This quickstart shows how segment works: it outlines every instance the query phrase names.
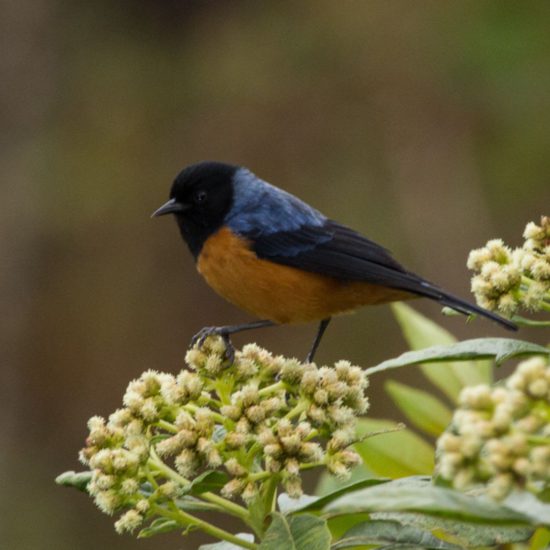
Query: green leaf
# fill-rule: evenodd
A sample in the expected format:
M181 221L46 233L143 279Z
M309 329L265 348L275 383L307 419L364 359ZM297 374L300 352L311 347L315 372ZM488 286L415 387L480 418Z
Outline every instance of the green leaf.
M395 381L390 380L386 382L385 389L396 404L414 426L427 433L434 436L439 436L444 431L451 421L452 413L439 399L429 393Z
M409 525L427 531L443 532L455 542L463 547L491 546L528 540L533 532L533 527L501 525L497 526L463 522L458 520L412 513L373 513L370 518L399 521L402 525Z
M184 496L175 500L177 507L185 511L217 511L220 509L217 505L206 502L194 497L190 496Z
M500 338L482 338L469 340L446 346L437 346L417 351L407 352L396 358L385 361L374 367L369 368L365 371L367 375L395 368L427 362L442 362L452 359L460 361L478 358L494 357L496 362L500 364L506 360L516 356L527 355L550 355L550 349L531 343L514 339Z
M352 492L367 487L369 487L389 482L391 479L370 478L346 485L335 490L329 494L319 497L305 495L299 499L291 499L284 493L279 497L278 501L279 507L282 513L290 513L308 511L315 511L320 510L330 502L349 492ZM287 501L293 501L297 504L291 504Z
M531 492L523 490L522 491L516 490L511 493L504 499L503 504L509 508L524 514L531 518L532 522L540 526L550 527L550 504L540 500Z
M224 541L216 543L201 545L198 550L242 550L242 547L232 543ZM234 536L249 542L254 542L254 537L252 534L244 533L239 533Z
M298 498L293 498L289 497L287 493L282 493L277 497L277 502L279 511L283 514L287 514L304 509L308 507L308 505L312 504L318 501L320 497L304 494Z
M87 489L88 485L91 480L92 476L92 472L90 471L77 472L73 471L67 471L57 476L55 480L56 484L63 486L76 488L76 489L86 493L88 492Z
M177 529L181 529L181 524L174 520L163 518L157 518L148 526L140 530L138 534L137 538L148 538L158 534L169 532Z
M408 429L379 434L355 444L355 448L368 468L376 475L393 478L402 477L418 474L432 474L434 466L434 448L419 436ZM393 421L364 418L359 420L357 426L358 437L363 437L370 433L385 430L395 430L399 425Z
M394 303L391 307L406 340L412 350L419 350L436 345L456 343L456 339L453 335L434 322L404 303ZM445 367L430 365L421 365L422 372L430 381L454 402L463 386L461 379L450 364Z
M290 516L285 516L277 512L272 514L272 522L265 534L263 541L258 548L262 550L328 550L330 547L331 535L325 520L309 514Z
M325 470L321 473L314 493L319 496L324 496L342 488L342 481ZM346 484L352 484L367 479L373 478L374 475L364 464L360 464L351 470L351 475Z
M436 345L444 345L456 343L456 339L450 332L404 303L397 303L392 306L395 315L402 329L406 339L413 350L417 350ZM492 363L488 361L470 361L459 364L450 362L446 368L452 371L451 380L448 372L442 372L441 366L425 365L421 367L424 374L438 387L451 398L456 397L457 393L462 387L481 384L490 384L492 380Z
M200 495L202 493L212 491L216 491L222 488L226 484L229 479L227 474L223 472L215 470L209 470L196 477L185 489L182 494Z
M403 525L395 521L368 521L355 526L345 533L343 537L331 546L331 550L336 550L364 545L385 544L390 543L407 544L431 550L461 550L459 546L454 545L437 538L428 532L411 526Z
M346 532L356 525L363 522L370 521L370 514L350 514L328 518L327 523L332 536L332 540L339 540L344 534Z
M324 509L325 514L336 515L351 513L395 512L413 512L463 521L495 525L530 525L531 521L528 516L487 499L473 497L457 491L432 485L430 478L420 477L413 477L391 481L382 485L372 487L349 493L330 503Z
M538 528L533 536L533 537L529 546L529 550L547 550L550 546L550 530L543 528Z

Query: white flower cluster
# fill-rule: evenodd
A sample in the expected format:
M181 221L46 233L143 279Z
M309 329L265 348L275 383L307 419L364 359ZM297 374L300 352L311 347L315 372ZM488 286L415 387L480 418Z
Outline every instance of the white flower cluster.
M550 366L545 358L537 356L520 363L513 375L508 378L503 386L490 387L486 385L464 388L459 399L459 407L455 412L449 430L440 437L437 443L437 472L444 479L449 480L456 489L463 489L480 484L486 485L488 494L496 499L503 499L514 487L525 488L537 493L550 487Z
M369 383L361 369L341 360L332 368L300 363L296 360L273 355L252 343L236 352L234 361L230 365L225 357L225 344L221 338L209 336L203 344L190 350L185 357L189 368L176 375L149 371L130 383L123 399L124 408L118 410L107 419L93 417L88 424L90 432L79 458L94 472L88 490L101 510L109 514L127 509L115 525L118 532L133 531L146 519L154 517L155 509L177 499L198 475L211 470L224 471L228 480L219 492L222 497L232 499L238 497L248 504L261 492L264 483L280 484L291 497L301 496L301 472L321 465L339 477L347 477L351 468L360 462L359 456L349 447L354 443L356 417L368 410L368 401L364 393Z
M499 239L490 240L485 247L471 251L466 265L477 274L472 278L471 288L479 305L487 309L498 311L506 315L512 315L522 308L532 311L545 310L550 312L550 217L543 216L539 226L532 222L525 227L523 247L512 250Z

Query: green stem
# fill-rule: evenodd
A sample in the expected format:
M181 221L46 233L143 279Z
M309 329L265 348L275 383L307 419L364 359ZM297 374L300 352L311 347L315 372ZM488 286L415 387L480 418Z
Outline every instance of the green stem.
M156 422L156 425L160 428L164 429L164 430L175 434L179 432L178 428L172 424L166 421L161 419Z
M150 456L148 464L152 466L163 474L166 478L171 479L176 482L185 489L191 482L187 479L179 474L167 465L160 459L153 446L151 446L150 451Z
M178 508L172 511L168 510L161 506L155 504L150 508L157 514L172 519L186 526L190 525L198 528L219 540L224 540L241 547L251 550L255 550L259 547L257 544L244 540L224 530L194 516Z
M526 437L528 442L540 445L549 445L550 443L550 438L539 435L527 435Z
M212 418L214 418L218 423L222 424L226 421L226 417L218 413L216 413L212 411L210 411ZM195 412L202 407L200 407L194 404L189 403L189 404L183 406L182 408L190 412Z
M262 471L260 472L252 473L247 476L247 480L252 481L250 482L260 481L268 478L271 476L277 475L270 472L266 471Z
M300 470L306 470L318 467L323 466L326 464L323 460L318 462L314 462L302 464L299 465Z
M270 394L286 388L286 383L282 381L279 381L271 385L265 387L258 391L258 396L263 397Z
M517 324L522 326L541 327L550 327L550 321L544 321L534 320L522 317L523 316L514 315L511 320Z
M204 492L197 496L209 502L218 506L228 513L241 519L248 524L250 520L250 514L247 509L211 492ZM151 457L148 462L155 468L162 473L165 477L174 481L184 488L190 485L191 482L179 474L160 460L154 449L151 449Z
M294 408L289 411L285 416L284 418L289 419L289 420L297 416L298 416L307 409L308 405L309 404L302 400L296 404Z
M210 404L214 406L219 410L223 404L220 400L215 399L209 392L205 391L204 390L201 394L201 399L207 400Z
M277 489L279 481L279 475L275 474L268 480L265 486L264 507L266 517L275 510L276 506L276 497Z
M250 525L250 513L247 509L224 498L220 496L210 492L205 492L198 495L202 498L207 501L217 505L221 508L232 515L241 519L246 523Z

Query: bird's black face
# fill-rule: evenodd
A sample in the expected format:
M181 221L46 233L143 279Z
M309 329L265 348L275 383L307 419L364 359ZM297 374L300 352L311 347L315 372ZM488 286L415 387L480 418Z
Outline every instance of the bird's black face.
M183 237L196 259L206 239L222 226L226 215L231 207L233 196L233 176L240 167L216 162L203 162L186 167L174 180L170 194L170 200L158 209L152 216L159 216L167 214L174 214Z

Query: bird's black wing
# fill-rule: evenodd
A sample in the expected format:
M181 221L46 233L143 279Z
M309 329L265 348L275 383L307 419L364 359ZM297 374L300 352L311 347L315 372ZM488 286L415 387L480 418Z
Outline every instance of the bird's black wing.
M349 228L331 220L327 220L323 225L315 226L311 225L303 226L297 230L251 236L252 247L257 256L277 263L340 279L362 281L400 288L404 285L408 288L414 281L417 285L421 279L406 271L390 254L386 249Z
M495 314L452 295L404 268L394 259L386 249L349 228L331 220L327 220L321 225L305 225L296 230L268 234L248 235L252 248L258 257L277 263L343 280L362 281L406 291L433 299L464 314L476 313L492 319L510 329L516 329L515 325Z

